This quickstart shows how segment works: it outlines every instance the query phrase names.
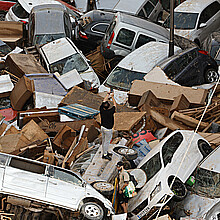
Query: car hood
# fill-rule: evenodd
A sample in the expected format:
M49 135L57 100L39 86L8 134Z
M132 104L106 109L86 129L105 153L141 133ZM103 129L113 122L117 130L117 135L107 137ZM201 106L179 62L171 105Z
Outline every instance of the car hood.
M194 40L193 35L193 30L188 30L174 29L174 34L184 37L191 40Z
M190 193L188 193L187 197L181 202L180 202L176 208L175 212L177 216L177 218L184 217L187 215L185 213L186 211L190 213L190 217L193 218L202 218L202 220L214 205L220 202L220 199L218 198L213 199L206 197L205 197Z

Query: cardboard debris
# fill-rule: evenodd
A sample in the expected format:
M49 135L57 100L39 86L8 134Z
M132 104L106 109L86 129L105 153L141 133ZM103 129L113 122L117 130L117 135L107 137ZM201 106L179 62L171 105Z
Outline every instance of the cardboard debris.
M134 80L129 93L128 94L128 101L130 105L132 105L137 106L143 94L150 89L159 100L161 99L162 100L167 101L171 103L173 102L175 97L182 94L187 98L190 103L197 105L204 105L205 103L208 92L208 90L200 89L194 89L190 87L178 86L159 83L149 82L144 81L140 80Z
M10 96L11 104L14 110L22 110L23 107L29 98L32 96L33 92L33 85L31 80L24 76L16 84L12 91Z

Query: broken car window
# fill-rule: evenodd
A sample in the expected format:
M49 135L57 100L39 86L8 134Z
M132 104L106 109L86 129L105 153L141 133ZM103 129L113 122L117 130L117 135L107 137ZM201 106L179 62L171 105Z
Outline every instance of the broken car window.
M163 146L162 151L162 155L164 163L164 167L169 163L171 162L172 158L178 147L179 147L183 140L183 137L181 133L179 132L175 134L168 139Z
M60 75L62 75L74 69L76 69L79 73L83 73L84 72L89 68L87 64L84 60L80 54L76 53L72 55L56 62L52 64L50 64L50 69L51 73L59 72Z
M195 177L196 181L193 189L196 193L200 193L205 194L210 197L212 198L215 197L220 197L220 173L219 173L201 168L198 168Z
M107 85L120 89L128 91L130 90L132 83L132 81L137 80L143 80L143 77L147 74L145 73L138 72L130 70L129 70L119 67L117 67L109 76L106 82Z
M81 178L80 180L77 176L70 172L56 168L54 168L54 173L53 178L61 180L67 182L79 185L81 186L82 184Z
M145 171L145 172L147 176L147 182L153 177L155 177L153 176L157 174L156 173L160 170L162 165L161 164L160 156L158 152L156 155L155 155L143 165L140 168Z

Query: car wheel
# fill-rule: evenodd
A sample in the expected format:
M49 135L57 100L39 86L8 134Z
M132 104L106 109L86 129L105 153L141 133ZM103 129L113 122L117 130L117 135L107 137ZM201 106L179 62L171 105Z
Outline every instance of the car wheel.
M112 194L114 190L114 188L113 184L106 182L97 182L93 184L93 187L98 191L105 196L108 196Z
M123 156L128 160L133 160L137 158L138 154L136 150L130 148L124 147L115 147L113 150L117 153Z
M216 70L212 69L208 69L205 73L205 81L208 83L216 82L218 80L219 76L218 72Z
M104 219L104 212L102 207L96 203L92 202L88 202L83 205L82 205L80 214L83 215L84 218L90 220L100 220Z
M173 184L171 189L174 194L173 200L176 201L176 202L181 201L185 198L187 194L187 190L185 185L182 181L177 178L175 178L175 180ZM170 186L173 180L173 178L170 178L169 181L169 186Z

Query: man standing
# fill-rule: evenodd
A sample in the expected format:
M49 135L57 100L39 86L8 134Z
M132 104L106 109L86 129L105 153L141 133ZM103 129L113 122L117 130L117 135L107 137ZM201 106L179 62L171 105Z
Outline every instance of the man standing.
M128 198L124 196L123 191L128 184L130 179L129 174L124 169L124 165L122 161L119 161L116 166L117 166L117 169L119 173L118 179L119 179L118 191L119 193L119 203L122 207L125 214L126 213L128 212Z
M102 142L103 153L102 158L105 159L111 160L111 155L108 151L109 146L112 138L113 131L112 129L114 125L114 114L116 110L116 103L114 97L114 92L113 94L112 92L110 96L110 91L105 97L100 107L101 123ZM113 103L113 107L111 109L110 107L110 103L108 102L109 96L112 98Z

